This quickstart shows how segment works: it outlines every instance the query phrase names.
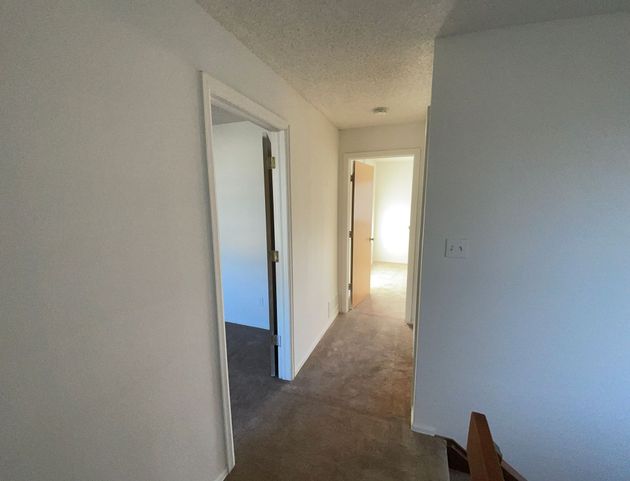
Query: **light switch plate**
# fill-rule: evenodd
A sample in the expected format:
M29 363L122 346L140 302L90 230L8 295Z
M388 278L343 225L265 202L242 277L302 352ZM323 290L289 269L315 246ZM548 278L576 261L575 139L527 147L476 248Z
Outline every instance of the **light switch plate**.
M466 258L468 255L468 239L446 239L445 257L452 258Z

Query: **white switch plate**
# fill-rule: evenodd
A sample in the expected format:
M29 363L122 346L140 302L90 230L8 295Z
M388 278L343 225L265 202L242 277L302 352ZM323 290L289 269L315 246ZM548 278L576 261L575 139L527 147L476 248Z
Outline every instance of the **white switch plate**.
M468 239L446 239L445 257L454 258L466 258L468 255Z

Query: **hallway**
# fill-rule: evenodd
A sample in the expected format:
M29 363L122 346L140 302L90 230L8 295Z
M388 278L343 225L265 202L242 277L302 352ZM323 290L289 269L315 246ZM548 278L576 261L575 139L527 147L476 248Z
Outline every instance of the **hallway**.
M387 300L387 292L395 293L404 282L400 269L391 269L387 266L377 266L375 273L375 296L357 309L338 317L294 381L286 383L271 378L253 361L257 358L265 366L268 350L265 338L250 330L247 347L251 351L248 355L239 354L234 341L236 335L240 344L248 334L248 328L228 326L230 377L235 435L236 467L227 479L231 481L268 481L346 480L350 481L393 480L435 481L448 479L448 469L442 443L436 439L411 432L409 425L412 370L412 329L401 320L400 309L394 311L397 318L373 314L400 303L404 315L404 289L401 304L399 295Z

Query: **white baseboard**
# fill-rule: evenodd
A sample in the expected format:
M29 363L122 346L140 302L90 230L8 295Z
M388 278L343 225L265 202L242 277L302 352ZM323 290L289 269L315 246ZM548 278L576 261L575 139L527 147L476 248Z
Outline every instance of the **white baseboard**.
M228 469L226 468L216 477L214 481L224 481L227 477L229 473Z
M294 379L298 373L309 358L312 353L321 340L337 317L339 313L338 306L334 309L335 314L329 318L324 328L309 348L307 355L295 366L294 375Z
M422 424L413 424L411 427L412 431L418 433L427 435L432 436L436 436L437 432L436 428Z

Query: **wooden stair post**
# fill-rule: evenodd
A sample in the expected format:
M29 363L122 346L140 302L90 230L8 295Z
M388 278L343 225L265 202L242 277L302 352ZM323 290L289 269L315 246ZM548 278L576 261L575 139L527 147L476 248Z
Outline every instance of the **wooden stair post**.
M467 444L467 454L470 472L471 481L504 481L503 472L500 459L495 447L486 417L482 413L472 412L471 414Z
M486 417L480 413L473 412L471 414L468 438L468 452L453 439L439 436L446 443L446 447L449 469L471 475L471 481L528 481L503 459L498 447L493 441ZM497 471L497 463L499 467L500 477Z

